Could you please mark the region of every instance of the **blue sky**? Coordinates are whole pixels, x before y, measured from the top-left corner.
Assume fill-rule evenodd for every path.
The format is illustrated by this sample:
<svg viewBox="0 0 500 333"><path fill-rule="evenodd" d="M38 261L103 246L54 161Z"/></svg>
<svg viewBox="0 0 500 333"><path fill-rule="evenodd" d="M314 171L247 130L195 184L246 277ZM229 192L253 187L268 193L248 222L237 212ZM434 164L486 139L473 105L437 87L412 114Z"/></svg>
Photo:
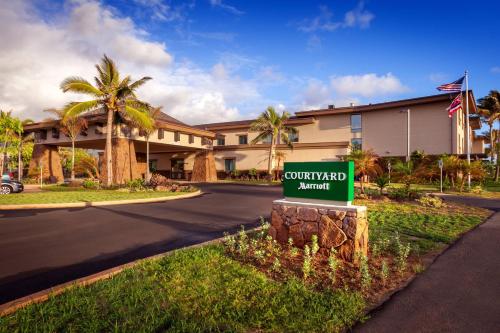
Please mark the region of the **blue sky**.
<svg viewBox="0 0 500 333"><path fill-rule="evenodd" d="M500 67L497 20L500 4L490 1L419 1L250 1L216 0L179 1L157 0L108 0L34 1L20 0L18 5L8 5L0 10L0 17L17 31L1 34L0 43L8 45L5 57L0 56L0 70L7 67L7 59L24 59L40 70L40 78L29 82L7 75L0 95L4 100L2 108L12 108L28 115L38 115L42 109L78 96L66 96L57 89L58 82L67 75L78 74L91 79L94 64L104 52L114 58L123 70L136 76L151 75L154 83L142 92L146 99L163 106L166 112L190 123L231 120L252 117L269 105L292 111L321 107L331 103L341 106L353 102L359 104L436 94L436 85L458 79L466 68L470 73L470 85L478 99L492 89L499 89ZM43 90L43 98L26 101L19 86L38 87L43 73L52 84ZM30 37L29 31L34 25L41 34ZM34 60L33 52L46 61ZM45 47L39 40L47 41Z"/></svg>

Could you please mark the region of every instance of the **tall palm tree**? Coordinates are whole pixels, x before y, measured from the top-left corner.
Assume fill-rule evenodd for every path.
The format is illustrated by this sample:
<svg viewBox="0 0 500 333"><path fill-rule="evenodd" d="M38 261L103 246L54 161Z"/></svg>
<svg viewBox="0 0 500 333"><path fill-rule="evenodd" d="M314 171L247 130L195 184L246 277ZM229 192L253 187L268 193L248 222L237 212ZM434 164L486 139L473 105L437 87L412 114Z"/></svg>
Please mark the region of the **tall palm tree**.
<svg viewBox="0 0 500 333"><path fill-rule="evenodd" d="M112 161L112 143L113 121L118 117L132 121L133 123L140 124L142 128L149 128L153 127L153 121L148 113L150 105L138 99L135 93L136 89L145 84L151 77L144 77L136 81L132 81L131 76L126 76L122 80L115 64L111 59L104 55L100 64L96 65L98 75L94 78L96 85L93 85L84 79L76 76L66 78L61 84L61 89L65 92L81 93L91 96L91 100L80 102L72 102L67 104L63 109L65 116L69 118L85 114L102 108L107 114L106 133L106 186L113 184Z"/></svg>
<svg viewBox="0 0 500 333"><path fill-rule="evenodd" d="M23 177L23 162L22 158L23 148L24 147L26 143L31 142L34 140L33 133L30 133L27 135L24 134L24 127L35 122L31 119L28 118L21 121L22 129L21 133L17 133L19 142L18 147L18 181L21 181Z"/></svg>
<svg viewBox="0 0 500 333"><path fill-rule="evenodd" d="M1 159L0 168L0 178L3 174L4 170L5 159L6 160L7 147L14 142L18 140L19 136L23 133L23 128L20 120L12 116L12 111L5 112L0 110L0 141L2 144L0 152L0 161Z"/></svg>
<svg viewBox="0 0 500 333"><path fill-rule="evenodd" d="M144 135L146 139L146 182L149 182L150 178L150 168L149 164L150 156L150 136L154 133L157 128L156 120L157 120L161 113L161 107L151 107L148 109L148 113L153 122L153 127L142 127L141 124L135 124L140 130Z"/></svg>
<svg viewBox="0 0 500 333"><path fill-rule="evenodd" d="M49 112L57 116L59 120L60 128L61 132L70 138L72 146L71 172L71 181L75 181L75 143L78 135L89 126L85 118L78 116L67 116L66 114L67 110L49 109L45 112Z"/></svg>
<svg viewBox="0 0 500 333"><path fill-rule="evenodd" d="M277 165L276 170L277 168L276 177L277 178L280 169L281 163L281 162L285 163L284 162L286 158L286 153L284 152L285 151L279 150L275 152L275 156L277 163Z"/></svg>
<svg viewBox="0 0 500 333"><path fill-rule="evenodd" d="M268 173L269 177L272 177L273 166L273 162L275 154L276 145L282 142L292 148L293 148L293 144L290 138L290 134L297 134L297 131L294 127L286 126L286 123L290 116L290 114L284 110L280 115L273 107L269 106L250 126L250 131L258 132L258 135L250 142L253 144L269 141L270 147L269 146L268 165Z"/></svg>
<svg viewBox="0 0 500 333"><path fill-rule="evenodd" d="M360 177L360 181L361 193L365 193L364 184L364 178L367 176L374 176L382 173L382 169L378 163L378 157L373 150L366 150L354 149L356 150L351 150L350 154L346 156L346 159L354 161L355 167L355 175Z"/></svg>
<svg viewBox="0 0 500 333"><path fill-rule="evenodd" d="M488 125L489 134L490 152L491 161L493 161L495 154L495 142L493 133L493 126L496 120L500 122L500 92L496 90L491 90L488 95L478 100L478 112L480 116L482 121ZM500 172L500 165L498 155L497 157L496 169L495 176L495 181L498 181ZM496 144L500 146L500 137L497 136Z"/></svg>

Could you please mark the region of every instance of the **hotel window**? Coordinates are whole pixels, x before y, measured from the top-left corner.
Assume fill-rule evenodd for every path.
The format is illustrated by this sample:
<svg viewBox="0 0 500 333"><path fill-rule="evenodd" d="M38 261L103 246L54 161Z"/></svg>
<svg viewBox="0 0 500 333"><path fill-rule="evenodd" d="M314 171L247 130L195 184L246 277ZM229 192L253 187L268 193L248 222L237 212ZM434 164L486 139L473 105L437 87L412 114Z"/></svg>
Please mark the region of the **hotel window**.
<svg viewBox="0 0 500 333"><path fill-rule="evenodd" d="M289 133L288 135L290 142L295 143L299 142L299 134L297 130L295 133Z"/></svg>
<svg viewBox="0 0 500 333"><path fill-rule="evenodd" d="M175 142L179 142L180 140L180 133L178 132L174 132L174 140Z"/></svg>
<svg viewBox="0 0 500 333"><path fill-rule="evenodd" d="M225 171L226 172L231 172L235 170L235 159L224 159Z"/></svg>
<svg viewBox="0 0 500 333"><path fill-rule="evenodd" d="M266 136L266 137L262 139L262 143L265 144L270 144L272 140L272 136L270 135Z"/></svg>
<svg viewBox="0 0 500 333"><path fill-rule="evenodd" d="M238 136L239 142L240 145L244 145L248 144L248 135L240 135Z"/></svg>
<svg viewBox="0 0 500 333"><path fill-rule="evenodd" d="M361 118L361 114L352 114L351 117L351 132L360 132L362 128Z"/></svg>
<svg viewBox="0 0 500 333"><path fill-rule="evenodd" d="M160 128L159 130L158 128L158 139L160 140L164 138L164 130Z"/></svg>
<svg viewBox="0 0 500 333"><path fill-rule="evenodd" d="M352 151L361 150L362 150L362 139L360 138L355 138L351 139L351 147Z"/></svg>
<svg viewBox="0 0 500 333"><path fill-rule="evenodd" d="M217 145L220 146L224 146L225 144L225 137L218 137L217 140Z"/></svg>
<svg viewBox="0 0 500 333"><path fill-rule="evenodd" d="M189 137L189 143L192 144L194 143L194 135L190 134Z"/></svg>
<svg viewBox="0 0 500 333"><path fill-rule="evenodd" d="M58 139L59 137L59 129L57 128L52 128L52 138Z"/></svg>

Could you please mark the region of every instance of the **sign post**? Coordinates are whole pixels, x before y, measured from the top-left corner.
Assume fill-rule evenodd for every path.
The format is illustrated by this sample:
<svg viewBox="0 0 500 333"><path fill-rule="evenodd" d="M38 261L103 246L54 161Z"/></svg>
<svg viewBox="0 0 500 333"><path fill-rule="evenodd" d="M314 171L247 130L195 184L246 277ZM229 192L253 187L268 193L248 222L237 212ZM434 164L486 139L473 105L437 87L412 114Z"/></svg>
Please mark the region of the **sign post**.
<svg viewBox="0 0 500 333"><path fill-rule="evenodd" d="M441 158L438 162L438 163L440 170L440 191L442 194L443 190L443 161Z"/></svg>
<svg viewBox="0 0 500 333"><path fill-rule="evenodd" d="M354 198L354 161L346 162L288 162L284 163L283 183L284 197L289 200L312 203L333 204L347 206L351 205Z"/></svg>

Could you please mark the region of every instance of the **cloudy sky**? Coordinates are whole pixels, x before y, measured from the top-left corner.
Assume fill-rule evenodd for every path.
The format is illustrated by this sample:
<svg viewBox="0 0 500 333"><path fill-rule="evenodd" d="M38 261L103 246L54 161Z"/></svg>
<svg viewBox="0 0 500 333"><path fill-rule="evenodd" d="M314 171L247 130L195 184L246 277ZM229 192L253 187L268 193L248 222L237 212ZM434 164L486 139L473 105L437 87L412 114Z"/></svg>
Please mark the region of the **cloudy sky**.
<svg viewBox="0 0 500 333"><path fill-rule="evenodd" d="M492 1L476 1L474 6L469 6L470 1L360 1L356 0L312 1L154 0L15 0L2 2L0 13L0 109L13 111L18 117L40 119L47 117L41 110L61 106L68 100L82 100L83 96L63 94L58 85L67 76L78 75L91 80L96 72L94 66L105 53L116 61L121 71L137 78L147 75L154 78L138 92L141 98L155 105L162 105L166 112L190 124L246 119L254 116L270 105L291 111L323 107L329 104L369 103L438 93L435 88L438 84L457 79L466 68L470 71L471 85L477 98L493 89L500 89L499 30L495 16L500 6Z"/></svg>

